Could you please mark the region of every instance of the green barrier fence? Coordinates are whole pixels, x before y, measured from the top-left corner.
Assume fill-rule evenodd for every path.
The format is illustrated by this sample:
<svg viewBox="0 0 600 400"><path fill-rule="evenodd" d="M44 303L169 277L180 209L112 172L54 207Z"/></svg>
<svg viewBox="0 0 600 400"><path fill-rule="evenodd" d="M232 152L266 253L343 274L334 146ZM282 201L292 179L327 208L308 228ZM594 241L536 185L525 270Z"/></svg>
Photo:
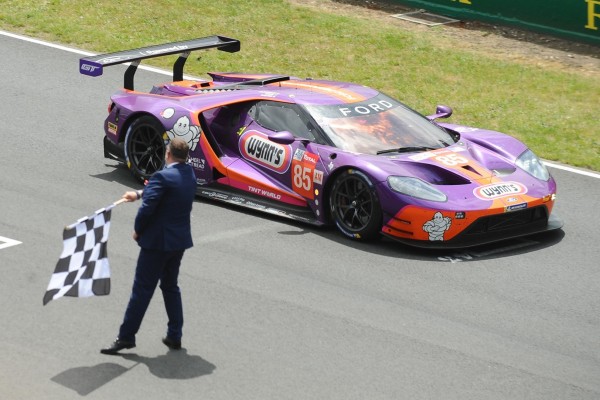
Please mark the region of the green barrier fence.
<svg viewBox="0 0 600 400"><path fill-rule="evenodd" d="M392 2L426 10L433 13L464 20L475 20L522 27L534 31L546 33L596 45L600 45L600 0L387 0Z"/></svg>

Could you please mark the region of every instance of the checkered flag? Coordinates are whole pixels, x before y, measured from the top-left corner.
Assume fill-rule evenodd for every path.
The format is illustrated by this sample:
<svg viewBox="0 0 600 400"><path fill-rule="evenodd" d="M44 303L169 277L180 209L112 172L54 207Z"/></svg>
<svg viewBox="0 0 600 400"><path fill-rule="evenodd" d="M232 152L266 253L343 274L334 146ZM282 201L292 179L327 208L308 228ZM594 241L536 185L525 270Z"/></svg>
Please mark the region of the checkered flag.
<svg viewBox="0 0 600 400"><path fill-rule="evenodd" d="M91 216L82 218L72 225L65 227L63 234L63 251L57 263L43 300L44 305L53 300L63 296L80 297L88 297L98 295L107 295L110 291L110 271L107 253L107 243L110 225L111 210L116 203L97 211Z"/></svg>

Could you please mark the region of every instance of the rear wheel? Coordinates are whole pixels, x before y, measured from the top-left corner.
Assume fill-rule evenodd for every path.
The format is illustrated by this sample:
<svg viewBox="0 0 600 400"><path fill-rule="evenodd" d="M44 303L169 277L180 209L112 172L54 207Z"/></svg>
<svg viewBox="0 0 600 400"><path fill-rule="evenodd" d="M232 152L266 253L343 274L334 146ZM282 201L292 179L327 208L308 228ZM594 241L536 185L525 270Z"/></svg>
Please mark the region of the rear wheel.
<svg viewBox="0 0 600 400"><path fill-rule="evenodd" d="M165 161L165 141L163 137L164 131L164 127L154 118L150 116L144 116L137 119L130 125L125 138L125 154L127 166L135 177L142 182L148 179L155 172L163 168Z"/></svg>
<svg viewBox="0 0 600 400"><path fill-rule="evenodd" d="M356 170L347 170L337 177L330 192L330 205L331 215L338 229L345 235L358 240L370 240L378 237L381 229L382 215L380 203L374 187L369 178L361 172Z"/></svg>

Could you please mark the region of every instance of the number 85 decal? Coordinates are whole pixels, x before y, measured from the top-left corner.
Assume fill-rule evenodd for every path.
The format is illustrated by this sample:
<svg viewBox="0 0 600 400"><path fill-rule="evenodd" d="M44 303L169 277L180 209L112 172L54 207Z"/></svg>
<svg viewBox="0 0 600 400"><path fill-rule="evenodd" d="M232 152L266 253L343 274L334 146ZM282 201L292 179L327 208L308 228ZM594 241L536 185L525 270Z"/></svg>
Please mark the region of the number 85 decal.
<svg viewBox="0 0 600 400"><path fill-rule="evenodd" d="M468 162L469 161L465 158L455 153L451 153L447 155L443 155L435 157L435 161L436 160L441 163L448 166L454 166L458 165L467 164Z"/></svg>
<svg viewBox="0 0 600 400"><path fill-rule="evenodd" d="M313 169L309 167L300 165L301 164L295 164L293 174L294 174L293 178L294 186L299 189L302 189L306 191L310 190L312 186L311 178L311 174L313 171Z"/></svg>

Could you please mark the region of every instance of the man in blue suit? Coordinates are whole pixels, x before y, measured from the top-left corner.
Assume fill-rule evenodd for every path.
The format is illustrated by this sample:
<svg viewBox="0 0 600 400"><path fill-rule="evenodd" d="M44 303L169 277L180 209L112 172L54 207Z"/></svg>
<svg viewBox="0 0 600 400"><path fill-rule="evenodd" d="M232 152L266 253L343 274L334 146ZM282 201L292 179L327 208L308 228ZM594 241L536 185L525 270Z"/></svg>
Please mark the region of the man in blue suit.
<svg viewBox="0 0 600 400"><path fill-rule="evenodd" d="M186 163L189 150L187 143L177 137L167 144L165 155L166 168L153 174L143 191L128 191L122 196L127 202L142 198L142 204L138 210L135 221L133 237L140 247L133 286L131 295L118 336L110 346L101 350L102 354L116 354L121 350L136 347L135 336L139 329L156 287L159 281L168 318L167 332L162 342L171 349L181 349L181 343L183 320L182 302L178 281L179 268L185 250L193 246L191 232L190 219L193 201L195 197L196 183L192 167Z"/></svg>

